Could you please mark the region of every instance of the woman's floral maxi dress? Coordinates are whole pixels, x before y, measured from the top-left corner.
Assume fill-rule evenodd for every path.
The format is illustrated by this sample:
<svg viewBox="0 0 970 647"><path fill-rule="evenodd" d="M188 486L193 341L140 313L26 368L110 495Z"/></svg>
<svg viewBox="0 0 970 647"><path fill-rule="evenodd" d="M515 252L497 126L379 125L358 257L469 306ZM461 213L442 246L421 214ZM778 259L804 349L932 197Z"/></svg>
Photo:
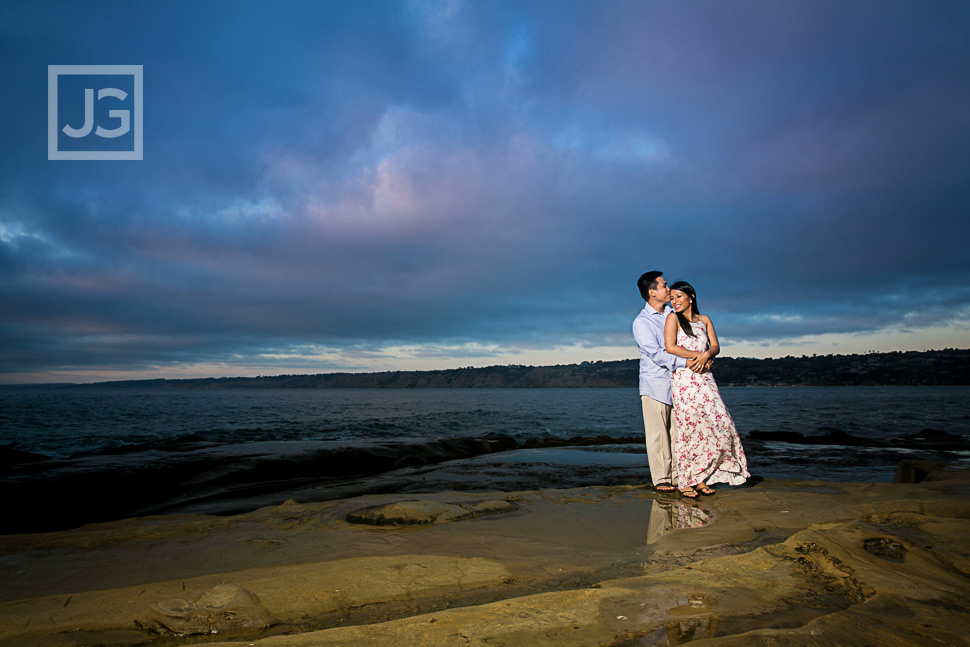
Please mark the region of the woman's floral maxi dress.
<svg viewBox="0 0 970 647"><path fill-rule="evenodd" d="M673 403L677 429L674 450L680 488L700 484L726 483L732 485L742 485L749 476L745 454L733 421L722 400L716 383L710 372L699 374L683 367L672 374ZM677 344L689 350L702 352L708 348L708 337L705 324L699 321L690 325L696 337L689 337L681 327L677 335Z"/></svg>

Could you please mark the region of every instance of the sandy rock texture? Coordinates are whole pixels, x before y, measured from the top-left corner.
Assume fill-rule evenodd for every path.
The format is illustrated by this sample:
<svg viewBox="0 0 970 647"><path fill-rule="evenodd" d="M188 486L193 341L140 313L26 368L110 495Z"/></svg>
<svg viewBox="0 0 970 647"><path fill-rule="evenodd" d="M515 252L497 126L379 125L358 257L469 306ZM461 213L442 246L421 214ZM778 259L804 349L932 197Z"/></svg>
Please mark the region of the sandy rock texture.
<svg viewBox="0 0 970 647"><path fill-rule="evenodd" d="M251 645L255 646L418 645L639 646L643 645L964 646L970 617L970 473L926 465L901 469L899 478L920 483L844 483L771 480L692 501L633 486L510 493L441 493L417 499L382 495L316 504L289 503L233 517L179 516L135 519L54 533L0 537L0 645L24 647L84 645ZM350 523L348 517L379 512L382 525ZM401 508L424 519L418 523L394 516Z"/></svg>
<svg viewBox="0 0 970 647"><path fill-rule="evenodd" d="M509 512L516 510L518 505L510 501L502 500L483 501L475 504L456 504L427 500L407 500L393 503L365 507L347 514L346 521L353 523L379 526L394 525L418 525L459 521L489 514Z"/></svg>

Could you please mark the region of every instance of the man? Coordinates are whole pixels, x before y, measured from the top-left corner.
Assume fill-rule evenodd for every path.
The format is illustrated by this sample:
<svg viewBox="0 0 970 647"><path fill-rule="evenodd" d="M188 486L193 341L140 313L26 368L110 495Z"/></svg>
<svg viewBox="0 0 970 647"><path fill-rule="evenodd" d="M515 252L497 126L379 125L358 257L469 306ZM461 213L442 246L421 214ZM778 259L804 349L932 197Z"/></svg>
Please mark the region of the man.
<svg viewBox="0 0 970 647"><path fill-rule="evenodd" d="M676 424L672 411L671 375L676 369L686 367L696 371L703 371L704 367L702 362L677 357L665 351L664 328L667 315L673 311L669 304L670 291L661 271L651 271L641 275L637 282L640 293L646 304L633 323L633 333L638 345L641 356L639 367L639 388L644 422L646 449L654 488L661 492L672 492L676 490L676 476L670 440L676 435Z"/></svg>

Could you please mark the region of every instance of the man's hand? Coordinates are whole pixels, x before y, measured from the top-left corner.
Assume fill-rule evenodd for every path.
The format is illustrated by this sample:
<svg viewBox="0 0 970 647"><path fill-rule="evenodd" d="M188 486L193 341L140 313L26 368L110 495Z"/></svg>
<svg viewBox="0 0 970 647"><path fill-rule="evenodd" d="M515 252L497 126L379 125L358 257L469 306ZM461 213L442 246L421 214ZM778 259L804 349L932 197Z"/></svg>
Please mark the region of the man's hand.
<svg viewBox="0 0 970 647"><path fill-rule="evenodd" d="M690 370L694 372L699 373L703 372L706 361L700 355L691 359L687 359L686 365Z"/></svg>
<svg viewBox="0 0 970 647"><path fill-rule="evenodd" d="M687 367L691 370L697 373L702 373L709 369L711 364L713 363L713 358L711 357L709 352L706 351L695 357L687 360Z"/></svg>

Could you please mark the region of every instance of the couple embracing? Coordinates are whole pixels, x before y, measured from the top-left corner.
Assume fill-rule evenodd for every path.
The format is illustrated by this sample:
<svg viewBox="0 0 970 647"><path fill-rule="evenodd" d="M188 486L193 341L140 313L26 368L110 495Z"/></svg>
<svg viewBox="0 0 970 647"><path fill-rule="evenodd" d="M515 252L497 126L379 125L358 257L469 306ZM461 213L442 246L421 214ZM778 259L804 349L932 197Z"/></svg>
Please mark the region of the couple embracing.
<svg viewBox="0 0 970 647"><path fill-rule="evenodd" d="M709 317L699 313L695 291L689 283L681 281L668 286L660 271L651 271L640 276L637 287L647 304L634 321L633 330L640 352L639 384L648 458L654 488L661 492L679 491L685 497L696 498L698 494L713 495L713 483L743 484L749 476L746 460L734 423L723 402L709 369L719 349L716 333Z"/></svg>

